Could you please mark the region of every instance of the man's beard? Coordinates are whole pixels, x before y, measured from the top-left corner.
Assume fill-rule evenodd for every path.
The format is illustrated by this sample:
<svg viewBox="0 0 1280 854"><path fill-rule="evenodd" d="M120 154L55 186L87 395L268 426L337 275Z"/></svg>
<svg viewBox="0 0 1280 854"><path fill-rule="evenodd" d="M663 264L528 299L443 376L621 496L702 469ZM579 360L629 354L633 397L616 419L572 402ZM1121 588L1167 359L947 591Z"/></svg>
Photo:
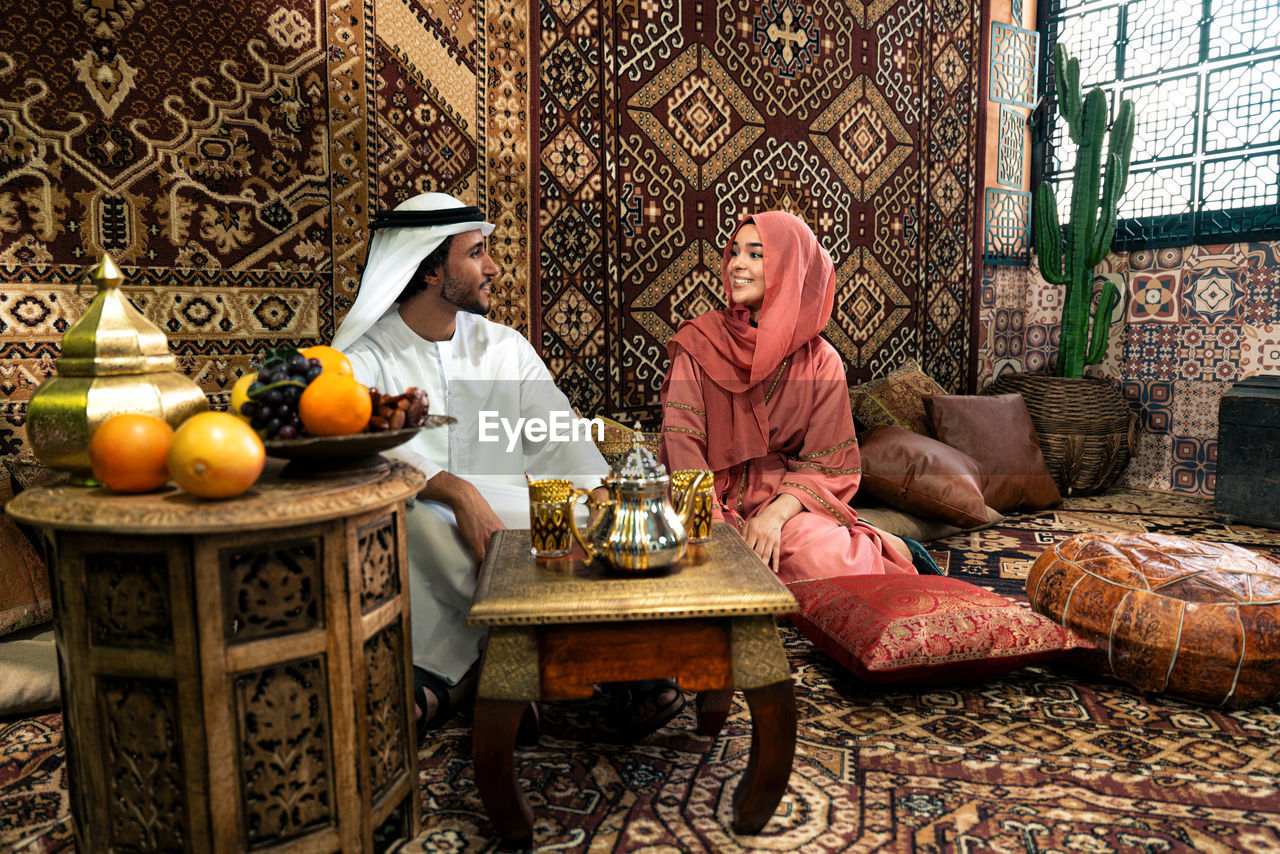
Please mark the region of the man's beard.
<svg viewBox="0 0 1280 854"><path fill-rule="evenodd" d="M471 289L446 272L442 288L441 295L444 300L454 305L460 310L486 317L490 311L490 305L485 305Z"/></svg>

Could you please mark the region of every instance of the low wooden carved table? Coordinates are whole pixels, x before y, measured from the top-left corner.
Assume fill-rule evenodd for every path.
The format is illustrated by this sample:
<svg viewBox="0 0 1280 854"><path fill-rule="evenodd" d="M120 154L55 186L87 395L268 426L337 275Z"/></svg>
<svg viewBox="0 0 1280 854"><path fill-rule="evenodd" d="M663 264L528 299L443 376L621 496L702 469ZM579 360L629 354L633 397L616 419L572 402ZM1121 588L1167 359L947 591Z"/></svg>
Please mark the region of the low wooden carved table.
<svg viewBox="0 0 1280 854"><path fill-rule="evenodd" d="M52 574L72 817L80 851L370 851L420 832L420 807L413 713L403 503L425 483L421 472L396 462L389 471L293 481L276 478L280 466L273 462L253 490L235 499L206 502L174 489L131 497L78 486L45 487L22 493L7 505L9 515L47 531L57 558Z"/></svg>
<svg viewBox="0 0 1280 854"><path fill-rule="evenodd" d="M492 539L482 567L467 622L491 627L477 689L473 742L478 791L499 835L508 843L527 846L532 842L533 814L515 776L513 757L518 728L530 701L591 698L596 683L677 677L683 690L698 691L698 732L716 735L728 716L733 689L743 689L752 715L752 739L747 769L733 799L733 827L737 833L757 833L771 817L787 786L794 754L796 714L789 668L773 616L796 611L794 598L729 525L716 523L709 543L694 547L671 573L644 577L603 574L599 565L572 558L538 561L531 555L528 530L499 531Z"/></svg>

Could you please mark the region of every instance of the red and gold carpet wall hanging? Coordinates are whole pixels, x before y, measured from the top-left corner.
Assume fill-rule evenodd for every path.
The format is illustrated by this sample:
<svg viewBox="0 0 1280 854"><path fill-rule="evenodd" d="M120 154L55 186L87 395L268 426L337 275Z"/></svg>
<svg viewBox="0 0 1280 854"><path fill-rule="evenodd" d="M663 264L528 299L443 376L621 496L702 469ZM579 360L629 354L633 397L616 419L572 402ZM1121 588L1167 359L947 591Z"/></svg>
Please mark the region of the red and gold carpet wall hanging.
<svg viewBox="0 0 1280 854"><path fill-rule="evenodd" d="M492 246L506 277L495 317L527 331L529 258L528 5L440 0L286 0L266 5L237 0L214 4L98 3L78 0L9 11L0 67L0 455L22 449L26 400L53 368L62 334L92 298L92 288L77 287L103 250L122 266L133 303L165 331L184 371L217 400L268 347L326 341L354 298L367 244L369 215L418 191L443 190L484 206L499 228Z"/></svg>
<svg viewBox="0 0 1280 854"><path fill-rule="evenodd" d="M537 152L538 234L531 300L541 311L532 324L536 342L570 397L582 408L653 419L666 363L665 344L680 321L721 305L718 257L735 223L746 212L780 207L805 218L834 257L839 290L828 336L844 356L852 380L871 378L914 356L945 386L958 391L968 374L973 276L972 250L977 96L978 7L965 2L800 3L788 0L649 3L609 0L567 0L539 4Z"/></svg>

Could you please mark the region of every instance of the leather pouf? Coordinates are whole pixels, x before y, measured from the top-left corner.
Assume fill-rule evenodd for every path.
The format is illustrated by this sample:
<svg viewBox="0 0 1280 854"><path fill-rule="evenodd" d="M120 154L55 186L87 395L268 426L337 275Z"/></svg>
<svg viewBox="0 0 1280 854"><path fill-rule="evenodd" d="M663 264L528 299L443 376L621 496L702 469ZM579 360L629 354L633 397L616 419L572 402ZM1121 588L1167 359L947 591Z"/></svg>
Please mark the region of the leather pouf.
<svg viewBox="0 0 1280 854"><path fill-rule="evenodd" d="M1280 698L1280 564L1238 546L1153 534L1080 534L1049 549L1039 557L1028 574L1026 587L1033 609L1077 633L1101 650L1114 675L1145 691L1163 693L1193 701L1239 708Z"/></svg>

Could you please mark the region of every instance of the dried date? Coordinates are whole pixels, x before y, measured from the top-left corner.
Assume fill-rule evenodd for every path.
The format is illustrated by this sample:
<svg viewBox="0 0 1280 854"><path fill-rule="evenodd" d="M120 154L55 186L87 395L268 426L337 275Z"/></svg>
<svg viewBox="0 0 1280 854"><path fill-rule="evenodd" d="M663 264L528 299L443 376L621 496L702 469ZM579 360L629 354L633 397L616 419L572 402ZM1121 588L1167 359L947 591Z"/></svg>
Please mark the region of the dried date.
<svg viewBox="0 0 1280 854"><path fill-rule="evenodd" d="M398 395L389 395L381 393L375 388L370 390L370 394L373 412L369 420L368 432L379 432L421 426L428 415L428 396L424 391L415 387L410 387L405 393Z"/></svg>

